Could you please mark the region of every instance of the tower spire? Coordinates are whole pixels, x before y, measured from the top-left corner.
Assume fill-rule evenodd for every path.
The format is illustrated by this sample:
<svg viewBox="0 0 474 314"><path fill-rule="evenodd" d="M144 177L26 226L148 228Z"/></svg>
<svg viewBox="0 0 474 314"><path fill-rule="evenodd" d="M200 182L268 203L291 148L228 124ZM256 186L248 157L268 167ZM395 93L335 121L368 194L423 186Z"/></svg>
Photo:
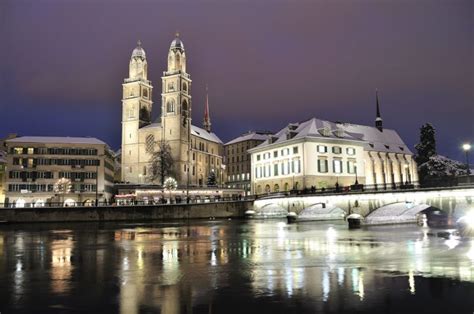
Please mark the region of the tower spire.
<svg viewBox="0 0 474 314"><path fill-rule="evenodd" d="M376 114L375 125L378 130L382 132L383 130L383 121L381 117L380 110L379 100L378 95L378 91L376 88Z"/></svg>
<svg viewBox="0 0 474 314"><path fill-rule="evenodd" d="M206 99L204 115L203 126L206 131L211 132L211 123L209 111L208 91L207 83L206 85Z"/></svg>

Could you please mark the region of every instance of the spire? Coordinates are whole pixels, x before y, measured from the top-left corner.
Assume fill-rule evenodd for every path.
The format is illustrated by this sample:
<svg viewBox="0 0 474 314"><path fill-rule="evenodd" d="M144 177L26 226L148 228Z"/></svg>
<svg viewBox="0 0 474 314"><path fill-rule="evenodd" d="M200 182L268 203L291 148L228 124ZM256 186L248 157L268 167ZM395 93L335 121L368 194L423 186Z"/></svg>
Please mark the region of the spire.
<svg viewBox="0 0 474 314"><path fill-rule="evenodd" d="M211 124L209 112L208 92L208 88L206 84L206 99L204 115L203 126L206 131L211 132Z"/></svg>
<svg viewBox="0 0 474 314"><path fill-rule="evenodd" d="M380 110L379 100L378 95L378 91L376 88L376 114L375 125L378 130L382 132L383 130L383 121L381 117Z"/></svg>

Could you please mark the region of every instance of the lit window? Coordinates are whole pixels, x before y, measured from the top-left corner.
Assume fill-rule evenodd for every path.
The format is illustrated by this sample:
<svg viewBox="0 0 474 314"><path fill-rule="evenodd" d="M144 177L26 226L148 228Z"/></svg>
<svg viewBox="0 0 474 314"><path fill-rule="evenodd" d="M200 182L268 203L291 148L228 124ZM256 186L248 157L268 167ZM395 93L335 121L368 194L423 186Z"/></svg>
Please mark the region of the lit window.
<svg viewBox="0 0 474 314"><path fill-rule="evenodd" d="M336 173L342 173L342 160L338 159L334 159L333 162L333 172Z"/></svg>
<svg viewBox="0 0 474 314"><path fill-rule="evenodd" d="M327 146L323 145L317 145L317 149L318 153L327 153Z"/></svg>
<svg viewBox="0 0 474 314"><path fill-rule="evenodd" d="M349 155L355 155L356 153L356 152L355 148L352 148L350 147L346 149L346 153Z"/></svg>
<svg viewBox="0 0 474 314"><path fill-rule="evenodd" d="M327 159L318 159L318 172L323 173L327 173L328 171L328 163Z"/></svg>

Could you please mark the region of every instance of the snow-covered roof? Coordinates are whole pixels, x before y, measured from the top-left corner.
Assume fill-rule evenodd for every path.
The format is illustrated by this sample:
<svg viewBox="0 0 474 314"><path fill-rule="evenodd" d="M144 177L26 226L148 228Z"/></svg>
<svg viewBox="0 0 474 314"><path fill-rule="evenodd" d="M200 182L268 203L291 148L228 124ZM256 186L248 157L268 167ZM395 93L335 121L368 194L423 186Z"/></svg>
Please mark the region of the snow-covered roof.
<svg viewBox="0 0 474 314"><path fill-rule="evenodd" d="M154 128L161 127L161 123L155 122L153 123L152 123L148 125L141 128L141 129Z"/></svg>
<svg viewBox="0 0 474 314"><path fill-rule="evenodd" d="M262 141L266 140L271 133L269 132L264 132L250 131L246 133L245 133L234 139L233 139L225 144L226 145L234 144L237 143L250 140L257 140Z"/></svg>
<svg viewBox="0 0 474 314"><path fill-rule="evenodd" d="M262 148L266 146L301 138L316 138L338 140L343 140L360 141L366 151L374 151L411 154L411 152L395 130L387 129L379 130L375 127L346 123L340 123L332 122L315 118L313 118L303 122L291 123L273 136L270 144L269 138L256 148Z"/></svg>
<svg viewBox="0 0 474 314"><path fill-rule="evenodd" d="M222 142L217 136L215 133L209 132L199 127L192 125L191 126L191 134L197 136L206 140L222 144Z"/></svg>
<svg viewBox="0 0 474 314"><path fill-rule="evenodd" d="M106 143L96 138L88 137L54 137L32 136L21 136L23 137L18 137L5 141L8 143L34 143L57 144L79 144L100 145L107 145Z"/></svg>

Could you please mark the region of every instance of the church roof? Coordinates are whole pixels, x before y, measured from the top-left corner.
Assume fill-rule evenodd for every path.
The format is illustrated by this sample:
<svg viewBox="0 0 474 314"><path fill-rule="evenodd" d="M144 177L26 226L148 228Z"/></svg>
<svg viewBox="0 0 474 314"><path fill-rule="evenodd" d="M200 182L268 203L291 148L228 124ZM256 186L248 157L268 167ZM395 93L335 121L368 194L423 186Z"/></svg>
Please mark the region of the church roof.
<svg viewBox="0 0 474 314"><path fill-rule="evenodd" d="M411 154L411 152L396 131L384 128L383 131L379 131L376 127L347 123L332 122L315 118L313 118L303 122L291 123L273 136L271 141L268 139L255 148L261 148L278 143L283 143L290 140L302 138L316 138L338 140L360 141L366 151L373 151L399 153L406 153ZM289 132L291 136L288 136Z"/></svg>
<svg viewBox="0 0 474 314"><path fill-rule="evenodd" d="M184 45L182 41L180 40L179 35L177 32L175 39L174 37L174 39L171 43L170 47L170 51L172 49L179 49L184 50Z"/></svg>
<svg viewBox="0 0 474 314"><path fill-rule="evenodd" d="M273 133L267 132L248 131L250 132L248 132L243 134L238 137L231 140L224 145L228 145L233 144L240 142L251 140L263 141L267 139Z"/></svg>
<svg viewBox="0 0 474 314"><path fill-rule="evenodd" d="M191 125L191 134L209 141L215 142L221 144L223 143L217 136L215 133L209 132L204 129L201 128L194 125Z"/></svg>
<svg viewBox="0 0 474 314"><path fill-rule="evenodd" d="M88 137L59 137L27 136L23 136L7 140L6 142L11 143L37 143L60 144L79 144L100 145L107 145L106 143L96 138Z"/></svg>

